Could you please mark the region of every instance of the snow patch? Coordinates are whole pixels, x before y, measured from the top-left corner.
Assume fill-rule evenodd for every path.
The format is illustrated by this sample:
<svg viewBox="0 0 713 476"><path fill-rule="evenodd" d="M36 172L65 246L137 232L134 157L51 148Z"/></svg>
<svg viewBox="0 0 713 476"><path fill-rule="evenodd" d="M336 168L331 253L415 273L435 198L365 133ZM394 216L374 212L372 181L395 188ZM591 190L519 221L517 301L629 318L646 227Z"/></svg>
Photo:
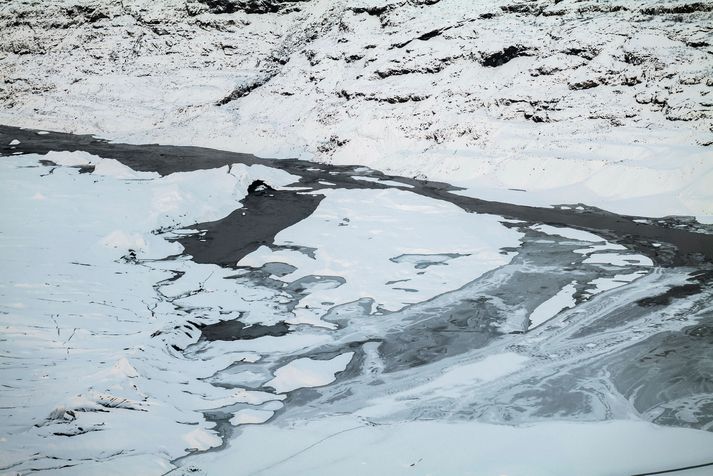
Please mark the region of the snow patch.
<svg viewBox="0 0 713 476"><path fill-rule="evenodd" d="M528 329L532 329L546 322L563 310L575 307L576 301L573 296L576 291L576 280L563 288L551 298L541 304L530 314L529 319L530 323Z"/></svg>
<svg viewBox="0 0 713 476"><path fill-rule="evenodd" d="M336 374L344 370L353 357L353 351L340 355L329 360L317 360L309 358L305 358L297 359L280 368L275 371L275 377L264 385L274 388L279 393L286 393L299 388L310 387L317 387L329 384L336 379Z"/></svg>

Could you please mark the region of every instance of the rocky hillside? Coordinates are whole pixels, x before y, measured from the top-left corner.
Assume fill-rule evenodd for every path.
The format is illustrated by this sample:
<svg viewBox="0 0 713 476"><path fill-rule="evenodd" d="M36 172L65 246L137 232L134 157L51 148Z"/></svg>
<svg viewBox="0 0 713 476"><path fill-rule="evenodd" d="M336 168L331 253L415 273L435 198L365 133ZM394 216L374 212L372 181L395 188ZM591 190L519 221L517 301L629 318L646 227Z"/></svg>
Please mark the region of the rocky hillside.
<svg viewBox="0 0 713 476"><path fill-rule="evenodd" d="M458 0L290 0L124 0L120 2L13 0L0 5L0 123L95 133L121 140L208 145L278 157L294 156L338 163L361 163L390 172L444 179L478 188L481 193L522 201L582 201L619 210L653 214L684 213L713 216L713 27L713 2L560 0L512 1ZM527 195L507 189L527 189Z"/></svg>

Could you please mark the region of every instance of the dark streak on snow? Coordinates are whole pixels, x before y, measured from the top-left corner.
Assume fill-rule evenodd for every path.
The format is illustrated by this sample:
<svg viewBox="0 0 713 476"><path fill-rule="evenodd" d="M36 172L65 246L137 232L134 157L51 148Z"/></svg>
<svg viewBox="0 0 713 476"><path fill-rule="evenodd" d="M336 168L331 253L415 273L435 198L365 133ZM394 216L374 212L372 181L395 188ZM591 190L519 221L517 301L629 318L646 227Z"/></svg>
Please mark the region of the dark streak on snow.
<svg viewBox="0 0 713 476"><path fill-rule="evenodd" d="M198 325L204 339L211 341L250 340L266 336L279 337L283 336L289 333L289 326L283 321L273 325L268 326L259 324L247 325L240 321L236 320L229 320L227 321L220 321L214 324L207 325L203 324Z"/></svg>
<svg viewBox="0 0 713 476"><path fill-rule="evenodd" d="M639 217L628 217L589 207L583 210L533 207L485 200L454 194L459 188L442 183L388 175L361 167L328 165L293 159L280 160L259 158L253 155L191 146L174 146L151 144L141 145L114 143L91 136L52 132L38 136L37 130L0 125L0 156L8 156L18 152L25 153L45 154L51 151L84 151L104 158L115 159L137 171L156 172L161 175L222 167L236 163L268 166L286 171L299 177L296 186L309 187L312 191L328 188L385 188L394 187L378 182L367 182L353 178L361 176L401 183L414 193L431 198L453 203L468 212L492 214L528 222L570 227L595 233L605 238L629 247L648 256L661 266L699 265L713 260L713 235L646 223L638 223L632 220ZM229 264L248 250L270 242L281 226L288 226L310 215L321 197L292 191L282 191L274 197L248 195L243 202L245 210L257 209L268 214L261 218L252 213L244 216L239 210L222 220L196 226L210 229L211 247L197 240L186 240L190 253L203 262L213 259L220 264ZM240 222L258 226L240 243L228 243L226 231L246 230ZM7 145L15 138L22 142L12 149ZM330 186L318 183L326 180L336 185ZM275 200L272 206L267 198Z"/></svg>
<svg viewBox="0 0 713 476"><path fill-rule="evenodd" d="M190 228L201 230L201 234L184 235L176 240L184 247L186 253L192 256L194 262L206 264L217 264L224 267L234 267L245 256L256 250L261 246L270 246L274 241L274 237L282 230L297 223L312 214L324 197L323 195L311 195L288 190L274 190L268 189L251 192L240 202L243 206L222 219L216 221L196 224Z"/></svg>

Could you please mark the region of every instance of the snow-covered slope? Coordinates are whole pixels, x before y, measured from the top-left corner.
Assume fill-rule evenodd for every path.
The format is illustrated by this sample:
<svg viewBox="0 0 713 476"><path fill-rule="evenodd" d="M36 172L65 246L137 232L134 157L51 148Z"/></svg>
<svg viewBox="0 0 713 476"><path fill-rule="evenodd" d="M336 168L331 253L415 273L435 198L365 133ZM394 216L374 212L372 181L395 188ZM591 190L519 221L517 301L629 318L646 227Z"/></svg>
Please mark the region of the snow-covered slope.
<svg viewBox="0 0 713 476"><path fill-rule="evenodd" d="M359 163L397 174L435 178L466 186L470 195L542 204L583 202L617 211L653 215L688 214L713 216L713 46L713 3L709 1L613 1L355 0L278 1L274 0L124 0L120 2L27 0L2 2L0 12L0 123L96 134L127 141L196 144L278 157L299 157L337 163Z"/></svg>

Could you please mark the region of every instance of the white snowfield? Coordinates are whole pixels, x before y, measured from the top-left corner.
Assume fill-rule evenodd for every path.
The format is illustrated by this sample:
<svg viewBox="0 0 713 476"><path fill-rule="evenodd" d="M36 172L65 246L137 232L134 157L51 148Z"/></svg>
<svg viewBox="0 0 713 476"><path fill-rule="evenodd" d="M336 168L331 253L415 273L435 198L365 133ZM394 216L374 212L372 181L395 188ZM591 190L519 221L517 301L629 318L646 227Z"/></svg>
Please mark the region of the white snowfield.
<svg viewBox="0 0 713 476"><path fill-rule="evenodd" d="M186 281L165 288L160 284L175 271L185 270L189 281L197 274L203 286L212 287L208 278L215 274L219 284L219 267L196 265L189 260L158 262L153 266L135 266L120 259L133 249L139 258L159 259L182 252L181 246L151 232L160 227L180 227L200 221L218 219L231 212L256 174L279 186L295 180L289 174L260 166L246 167L241 165L191 173L178 173L159 179L154 173L136 173L115 161L80 152L44 155L58 165L96 164L91 180L69 167L38 167L38 156L11 157L1 162L2 192L0 251L3 271L0 276L1 382L0 474L22 474L30 468L52 472L90 457L101 464L101 474L161 474L171 468L167 460L183 455L189 449L207 449L220 444L220 439L200 414L200 410L239 403L258 405L279 401L281 397L254 391L222 389L200 381L234 362L259 360L259 354L232 349L213 358L179 357L160 334L175 334L187 317L168 303L182 296L171 292L182 285L194 290ZM202 311L205 316L217 316L221 293L213 294L214 309ZM73 474L96 474L97 469L92 466L68 469ZM92 438L107 429L112 436ZM182 335L186 343L198 339ZM259 303L251 307L259 313Z"/></svg>
<svg viewBox="0 0 713 476"><path fill-rule="evenodd" d="M509 426L480 423L447 423L435 421L405 422L401 424L371 426L361 419L351 416L339 416L316 422L309 422L291 427L252 426L244 431L245 444L228 449L226 453L211 453L198 456L194 461L203 471L182 471L181 475L245 474L254 475L283 475L306 474L323 476L336 475L360 476L364 474L389 475L548 476L579 476L628 475L663 467L685 466L686 462L706 454L713 443L713 435L692 430L657 427L647 422L617 421L590 423L542 422L518 428ZM710 476L710 466L679 472L683 476ZM268 459L260 450L263 441L270 441L274 448ZM683 449L675 455L670 454L672 440Z"/></svg>
<svg viewBox="0 0 713 476"><path fill-rule="evenodd" d="M464 186L468 194L522 203L585 203L618 212L656 216L687 213L709 221L713 215L713 65L710 3L679 0L610 2L591 0L535 1L519 3L514 0L315 0L292 2L273 0L125 0L121 2L13 0L0 4L0 123L95 134L123 141L202 145L274 157L298 157L334 163L364 164L390 173L439 179Z"/></svg>

